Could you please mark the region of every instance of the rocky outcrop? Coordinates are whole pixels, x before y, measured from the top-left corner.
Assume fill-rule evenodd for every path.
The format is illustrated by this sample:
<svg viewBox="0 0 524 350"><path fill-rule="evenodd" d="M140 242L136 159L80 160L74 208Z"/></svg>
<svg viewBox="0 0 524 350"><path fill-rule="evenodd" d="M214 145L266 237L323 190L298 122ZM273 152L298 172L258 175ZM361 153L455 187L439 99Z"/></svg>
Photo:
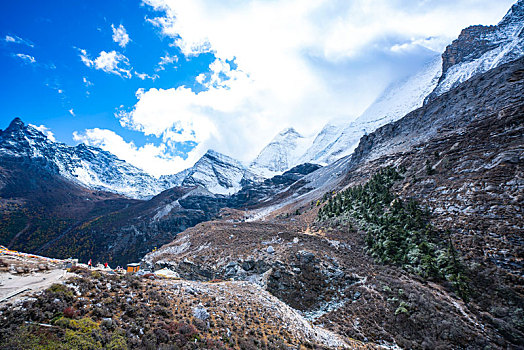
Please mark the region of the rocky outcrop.
<svg viewBox="0 0 524 350"><path fill-rule="evenodd" d="M257 183L251 183L247 184L237 193L232 196L228 199L228 207L240 209L258 207L266 205L278 199L279 196L286 197L290 193L285 193L292 185L298 188L305 185L299 180L322 167L318 165L306 163L297 166L285 172L281 175L277 175L273 177ZM292 191L292 194L299 194L308 190L304 188L302 190Z"/></svg>
<svg viewBox="0 0 524 350"><path fill-rule="evenodd" d="M437 85L431 94L427 97L426 102L433 99L461 83L477 75L524 56L524 0L519 0L512 7L501 21L495 26L487 26L477 25L469 27L463 30L457 39L448 46L442 56L442 74Z"/></svg>
<svg viewBox="0 0 524 350"><path fill-rule="evenodd" d="M183 278L192 280L205 281L220 279L249 281L259 285L292 307L302 311L305 315L314 319L332 310L352 296L343 292L351 285L360 280L345 270L344 266L340 264L338 254L329 254L334 245L348 249L342 244L306 236L288 226L274 224L213 222L202 224L183 233L173 242L146 256L144 260L145 266L153 270L168 268L174 270Z"/></svg>

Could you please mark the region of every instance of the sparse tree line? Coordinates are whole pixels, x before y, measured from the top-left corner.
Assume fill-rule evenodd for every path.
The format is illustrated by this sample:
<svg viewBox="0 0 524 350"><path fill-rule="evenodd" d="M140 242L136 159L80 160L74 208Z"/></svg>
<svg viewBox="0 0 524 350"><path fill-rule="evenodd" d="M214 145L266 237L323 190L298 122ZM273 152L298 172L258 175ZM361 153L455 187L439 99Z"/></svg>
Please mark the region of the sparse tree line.
<svg viewBox="0 0 524 350"><path fill-rule="evenodd" d="M451 240L449 233L438 232L430 223L430 214L429 210L420 206L418 202L412 199L404 200L390 191L394 183L402 179L403 169L399 171L392 167L386 167L378 171L366 184L354 186L335 194L327 193L323 199L327 203L318 210L318 221L325 221L334 218L343 219L346 223L356 222L366 233L365 242L368 253L381 263L400 266L406 270L427 279L448 281L460 297L467 301L469 295L468 280L465 274L465 270Z"/></svg>

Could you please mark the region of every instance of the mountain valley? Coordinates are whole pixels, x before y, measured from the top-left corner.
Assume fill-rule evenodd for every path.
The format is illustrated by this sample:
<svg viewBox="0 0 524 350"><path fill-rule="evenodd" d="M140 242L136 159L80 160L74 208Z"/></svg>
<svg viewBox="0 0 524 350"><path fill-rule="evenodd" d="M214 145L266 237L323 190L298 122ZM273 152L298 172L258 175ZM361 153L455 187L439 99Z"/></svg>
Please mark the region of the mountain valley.
<svg viewBox="0 0 524 350"><path fill-rule="evenodd" d="M156 178L102 149L81 144L75 147L52 141L40 131L16 118L0 135L0 274L22 276L67 270L69 278L38 292L23 291L0 300L0 349L439 349L521 349L524 343L524 0L518 0L497 26L474 26L464 29L439 57L434 57L423 69L388 86L360 117L341 125L329 123L314 137L305 137L292 128L283 129L248 165L210 149L188 170ZM134 262L139 272L114 269ZM95 266L107 262L111 267Z"/></svg>

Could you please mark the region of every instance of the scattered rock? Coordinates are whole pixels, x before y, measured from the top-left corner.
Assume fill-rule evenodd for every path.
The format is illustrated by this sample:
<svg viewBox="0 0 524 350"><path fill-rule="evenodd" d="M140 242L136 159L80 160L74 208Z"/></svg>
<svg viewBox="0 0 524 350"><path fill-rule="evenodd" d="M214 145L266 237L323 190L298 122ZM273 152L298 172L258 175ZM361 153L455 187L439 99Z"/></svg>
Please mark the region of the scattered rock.
<svg viewBox="0 0 524 350"><path fill-rule="evenodd" d="M197 307L193 308L193 315L194 317L203 321L206 321L210 316L207 310L201 304Z"/></svg>

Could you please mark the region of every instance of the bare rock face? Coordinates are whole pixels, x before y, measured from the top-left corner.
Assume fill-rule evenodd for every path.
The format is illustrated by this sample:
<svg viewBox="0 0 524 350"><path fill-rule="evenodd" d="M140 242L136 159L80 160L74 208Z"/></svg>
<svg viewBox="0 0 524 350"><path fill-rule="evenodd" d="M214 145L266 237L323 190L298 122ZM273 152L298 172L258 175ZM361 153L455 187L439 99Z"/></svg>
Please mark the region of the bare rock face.
<svg viewBox="0 0 524 350"><path fill-rule="evenodd" d="M443 77L450 67L460 63L474 60L480 58L483 54L497 46L495 42L488 40L489 36L494 34L497 30L497 26L491 26L475 25L462 30L458 38L446 47L445 51L442 55Z"/></svg>
<svg viewBox="0 0 524 350"><path fill-rule="evenodd" d="M501 21L495 26L487 26L479 25L471 26L463 30L457 39L448 46L442 56L442 74L437 85L433 91L426 99L426 103L452 88L476 75L517 59L524 55L524 0L518 0L512 7Z"/></svg>

